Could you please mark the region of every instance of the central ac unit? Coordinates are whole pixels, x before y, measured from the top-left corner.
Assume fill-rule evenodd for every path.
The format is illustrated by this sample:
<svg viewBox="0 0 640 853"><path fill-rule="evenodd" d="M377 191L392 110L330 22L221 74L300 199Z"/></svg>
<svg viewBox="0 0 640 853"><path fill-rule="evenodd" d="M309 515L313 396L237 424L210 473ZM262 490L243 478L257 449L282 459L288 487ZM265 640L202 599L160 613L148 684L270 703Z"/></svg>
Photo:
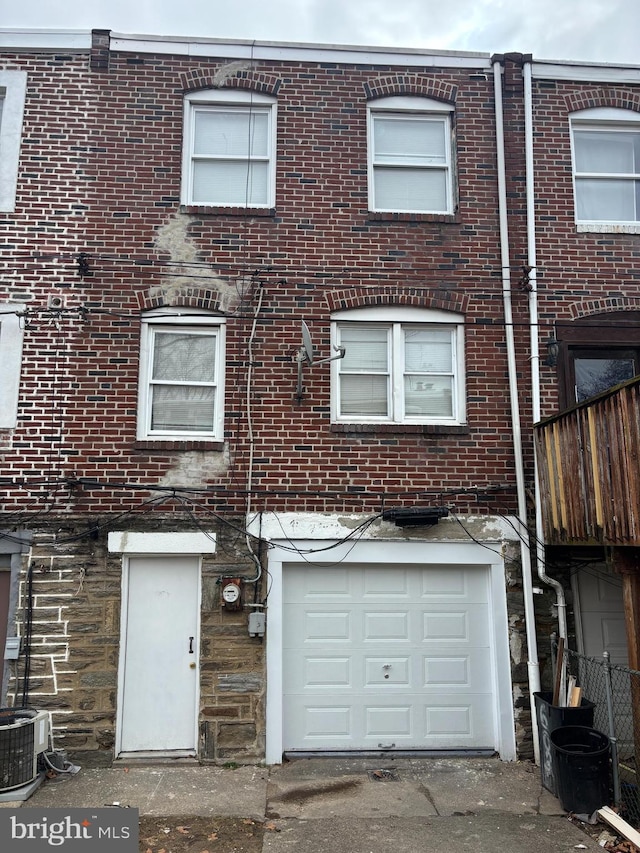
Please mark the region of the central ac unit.
<svg viewBox="0 0 640 853"><path fill-rule="evenodd" d="M20 708L1 708L0 713L0 793L27 785L38 777L38 756L47 750L49 741L49 712Z"/></svg>

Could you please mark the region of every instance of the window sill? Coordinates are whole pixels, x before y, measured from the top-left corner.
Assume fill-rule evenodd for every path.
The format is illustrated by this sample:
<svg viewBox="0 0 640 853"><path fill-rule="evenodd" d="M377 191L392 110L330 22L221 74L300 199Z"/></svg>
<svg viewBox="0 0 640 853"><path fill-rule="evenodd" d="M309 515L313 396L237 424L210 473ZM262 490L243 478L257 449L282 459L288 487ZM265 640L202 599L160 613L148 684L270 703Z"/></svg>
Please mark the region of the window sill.
<svg viewBox="0 0 640 853"><path fill-rule="evenodd" d="M367 220L371 222L423 222L449 224L459 224L461 219L459 214L414 213L408 212L381 212L369 211L367 215Z"/></svg>
<svg viewBox="0 0 640 853"><path fill-rule="evenodd" d="M412 424L390 423L334 423L330 425L330 430L335 433L350 434L411 434L434 435L468 435L470 431L468 424Z"/></svg>
<svg viewBox="0 0 640 853"><path fill-rule="evenodd" d="M225 206L195 205L180 205L180 213L203 215L211 215L241 217L263 217L270 218L275 217L276 213L275 208L263 208L247 207Z"/></svg>
<svg viewBox="0 0 640 853"><path fill-rule="evenodd" d="M154 451L187 451L191 450L224 451L224 442L204 439L200 440L194 439L182 440L180 439L162 440L149 439L145 440L136 440L133 445L135 450Z"/></svg>
<svg viewBox="0 0 640 853"><path fill-rule="evenodd" d="M640 234L640 223L636 224L597 223L576 223L576 229L578 233L610 233L633 234Z"/></svg>

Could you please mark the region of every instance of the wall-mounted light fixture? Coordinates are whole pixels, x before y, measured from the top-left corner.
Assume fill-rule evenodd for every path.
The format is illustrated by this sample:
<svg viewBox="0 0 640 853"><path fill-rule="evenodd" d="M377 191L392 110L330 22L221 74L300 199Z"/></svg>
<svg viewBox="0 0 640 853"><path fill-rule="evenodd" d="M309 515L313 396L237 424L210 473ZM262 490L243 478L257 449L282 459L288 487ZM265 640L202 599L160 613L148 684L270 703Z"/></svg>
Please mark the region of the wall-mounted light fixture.
<svg viewBox="0 0 640 853"><path fill-rule="evenodd" d="M448 509L445 507L410 507L406 508L395 508L383 511L382 516L383 520L388 521L393 521L395 525L400 527L415 526L430 526L436 524L440 518L448 517Z"/></svg>
<svg viewBox="0 0 640 853"><path fill-rule="evenodd" d="M555 367L557 364L559 349L559 343L553 335L546 341L547 357L544 359L543 364L549 367Z"/></svg>

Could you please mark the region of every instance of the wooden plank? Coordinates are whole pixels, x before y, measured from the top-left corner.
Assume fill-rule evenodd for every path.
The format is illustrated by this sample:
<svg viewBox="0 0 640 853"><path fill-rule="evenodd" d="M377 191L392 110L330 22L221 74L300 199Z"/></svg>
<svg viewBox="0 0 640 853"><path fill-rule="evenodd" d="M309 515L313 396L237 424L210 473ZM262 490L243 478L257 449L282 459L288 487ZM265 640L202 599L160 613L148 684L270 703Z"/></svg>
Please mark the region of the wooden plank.
<svg viewBox="0 0 640 853"><path fill-rule="evenodd" d="M640 848L640 833L629 824L614 811L609 807L605 805L597 813L599 818L615 829L617 833L623 836L635 846Z"/></svg>
<svg viewBox="0 0 640 853"><path fill-rule="evenodd" d="M580 687L574 686L571 692L568 704L569 707L579 707L581 703L582 697L582 688Z"/></svg>
<svg viewBox="0 0 640 853"><path fill-rule="evenodd" d="M598 445L596 435L594 412L592 408L588 408L588 414L589 436L589 450L591 461L591 467L592 479L594 493L596 517L596 523L601 530L604 526L604 518L602 496L599 473L598 460Z"/></svg>
<svg viewBox="0 0 640 853"><path fill-rule="evenodd" d="M570 703L572 692L576 687L576 676L570 675L567 680L566 701L565 703L568 707Z"/></svg>
<svg viewBox="0 0 640 853"><path fill-rule="evenodd" d="M558 502L556 492L556 484L557 472L559 461L555 458L551 443L551 429L549 428L544 431L545 451L549 473L549 481L551 520L553 528L557 534L560 530L560 524L558 514Z"/></svg>
<svg viewBox="0 0 640 853"><path fill-rule="evenodd" d="M557 422L552 425L552 431L555 457L558 461L557 477L559 509L562 528L567 531L568 525L565 486L564 479L564 466L566 463L566 458L561 449L560 436L560 423Z"/></svg>
<svg viewBox="0 0 640 853"><path fill-rule="evenodd" d="M560 689L563 675L564 663L564 638L560 637L558 641L557 655L556 660L556 666L555 681L552 702L552 706L558 706L560 701Z"/></svg>

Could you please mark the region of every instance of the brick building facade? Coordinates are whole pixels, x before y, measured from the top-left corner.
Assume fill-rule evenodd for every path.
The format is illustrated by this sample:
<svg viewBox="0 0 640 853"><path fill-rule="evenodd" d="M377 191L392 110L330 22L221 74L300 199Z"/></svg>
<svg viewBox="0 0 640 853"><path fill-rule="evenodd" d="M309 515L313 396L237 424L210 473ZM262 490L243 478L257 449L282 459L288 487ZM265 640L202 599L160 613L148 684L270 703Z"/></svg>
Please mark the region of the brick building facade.
<svg viewBox="0 0 640 853"><path fill-rule="evenodd" d="M539 341L558 333L555 321L637 307L638 227L575 231L569 114L585 106L639 111L636 72L610 69L622 81L575 81L565 66L541 66L528 57L130 37L96 31L90 36L4 33L0 79L5 92L0 144L15 147L2 176L0 325L2 490L0 562L8 636L21 636L20 657L4 661L3 702L51 709L56 742L74 754L94 752L107 762L118 756L186 754L204 761L277 761L285 751L453 749L496 750L505 760L532 755L530 691L548 676L534 645L556 625L551 591L533 598L531 559L520 517L533 514L532 389L539 361L531 346L531 292L540 300ZM537 264L532 266L527 222L526 75L533 67ZM557 371L539 370L545 414L559 404Z"/></svg>

